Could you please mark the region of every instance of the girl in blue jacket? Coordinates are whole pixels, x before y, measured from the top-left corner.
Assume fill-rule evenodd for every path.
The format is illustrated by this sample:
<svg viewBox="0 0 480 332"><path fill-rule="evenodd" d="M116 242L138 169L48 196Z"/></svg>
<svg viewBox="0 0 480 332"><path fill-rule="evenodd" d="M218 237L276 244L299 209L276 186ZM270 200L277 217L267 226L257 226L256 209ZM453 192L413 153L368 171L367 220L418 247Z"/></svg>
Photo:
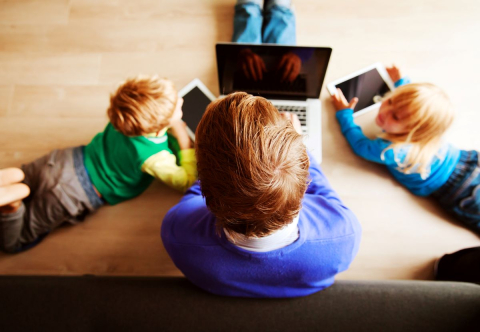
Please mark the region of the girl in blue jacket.
<svg viewBox="0 0 480 332"><path fill-rule="evenodd" d="M480 233L480 164L477 151L469 151L461 150L444 141L443 135L450 126L454 118L453 107L447 95L437 86L427 83L410 83L408 79L402 77L397 67L386 68L397 88L383 99L375 123L384 130L377 139L371 140L364 135L360 127L353 122L353 110L359 99L354 97L349 103L339 88L332 97L332 101L337 111L336 116L343 134L356 154L370 161L384 164L398 181L413 193L419 196L430 196L438 201L440 205L473 230Z"/></svg>

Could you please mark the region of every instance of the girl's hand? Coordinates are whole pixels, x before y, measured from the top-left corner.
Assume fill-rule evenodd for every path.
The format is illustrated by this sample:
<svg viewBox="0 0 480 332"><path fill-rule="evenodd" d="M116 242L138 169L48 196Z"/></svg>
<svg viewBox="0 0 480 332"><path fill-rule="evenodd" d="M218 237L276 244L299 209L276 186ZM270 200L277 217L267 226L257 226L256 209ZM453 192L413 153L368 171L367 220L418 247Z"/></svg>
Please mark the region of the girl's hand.
<svg viewBox="0 0 480 332"><path fill-rule="evenodd" d="M399 69L399 68L394 65L390 66L392 67L386 67L386 70L389 75L391 79L394 83L401 79L402 77L402 75Z"/></svg>
<svg viewBox="0 0 480 332"><path fill-rule="evenodd" d="M349 103L346 99L344 95L341 90L337 88L336 94L332 95L331 98L333 104L337 112L338 111L346 109L354 109L359 100L357 97L354 97Z"/></svg>
<svg viewBox="0 0 480 332"><path fill-rule="evenodd" d="M177 120L171 124L171 126L169 129L170 133L177 139L180 149L183 150L192 148L192 142L190 138L186 129L186 124L185 122L181 120Z"/></svg>

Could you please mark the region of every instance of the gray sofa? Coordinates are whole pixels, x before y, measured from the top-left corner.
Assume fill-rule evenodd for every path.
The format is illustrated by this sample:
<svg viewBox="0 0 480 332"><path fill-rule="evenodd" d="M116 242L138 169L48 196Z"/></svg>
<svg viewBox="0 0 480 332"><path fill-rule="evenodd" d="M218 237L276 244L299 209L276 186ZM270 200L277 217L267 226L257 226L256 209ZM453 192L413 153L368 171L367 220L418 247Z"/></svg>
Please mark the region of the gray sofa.
<svg viewBox="0 0 480 332"><path fill-rule="evenodd" d="M253 299L220 297L202 291L183 278L155 277L99 277L93 276L71 277L35 277L1 276L0 281L0 331L222 331L403 331L480 331L480 286L467 283L421 281L337 281L332 287L307 297L291 299Z"/></svg>

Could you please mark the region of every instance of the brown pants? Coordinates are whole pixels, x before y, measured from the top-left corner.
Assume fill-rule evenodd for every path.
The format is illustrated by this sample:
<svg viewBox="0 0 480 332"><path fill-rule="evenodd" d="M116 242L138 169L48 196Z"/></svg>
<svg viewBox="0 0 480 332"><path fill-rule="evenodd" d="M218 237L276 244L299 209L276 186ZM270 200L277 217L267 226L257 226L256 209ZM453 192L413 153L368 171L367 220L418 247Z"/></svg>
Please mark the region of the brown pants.
<svg viewBox="0 0 480 332"><path fill-rule="evenodd" d="M0 249L10 253L14 253L28 249L38 243L50 232L65 222L75 224L83 220L86 215L94 210L77 176L74 163L73 151L79 147L62 150L55 150L29 164L21 166L26 176L24 182L30 187L31 193L23 202L19 210L11 214L0 213Z"/></svg>

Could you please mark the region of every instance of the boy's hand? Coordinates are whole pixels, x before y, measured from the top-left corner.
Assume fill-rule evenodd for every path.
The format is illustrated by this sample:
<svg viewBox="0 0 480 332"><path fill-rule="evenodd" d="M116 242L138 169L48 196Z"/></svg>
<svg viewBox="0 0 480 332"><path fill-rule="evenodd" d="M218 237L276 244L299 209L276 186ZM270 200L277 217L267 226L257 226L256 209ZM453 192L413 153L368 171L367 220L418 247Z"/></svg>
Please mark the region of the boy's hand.
<svg viewBox="0 0 480 332"><path fill-rule="evenodd" d="M399 69L399 68L394 65L390 66L392 67L386 67L387 72L394 83L401 79L402 77L402 75Z"/></svg>
<svg viewBox="0 0 480 332"><path fill-rule="evenodd" d="M359 100L357 97L354 97L349 103L346 99L344 95L341 90L337 88L336 94L332 95L331 98L333 104L337 112L338 111L346 109L354 109Z"/></svg>
<svg viewBox="0 0 480 332"><path fill-rule="evenodd" d="M21 204L21 200L26 197L30 194L30 190L28 186L20 182L24 179L24 174L22 170L17 168L8 168L0 170L0 212L7 213L15 212Z"/></svg>
<svg viewBox="0 0 480 332"><path fill-rule="evenodd" d="M179 120L172 123L170 128L169 130L172 135L177 139L180 149L183 150L192 148L192 142L190 138L186 129L186 124L183 120Z"/></svg>
<svg viewBox="0 0 480 332"><path fill-rule="evenodd" d="M289 112L281 112L280 115L287 120L291 122L294 128L297 132L297 133L302 134L302 131L301 124L299 120L297 115L293 113Z"/></svg>

